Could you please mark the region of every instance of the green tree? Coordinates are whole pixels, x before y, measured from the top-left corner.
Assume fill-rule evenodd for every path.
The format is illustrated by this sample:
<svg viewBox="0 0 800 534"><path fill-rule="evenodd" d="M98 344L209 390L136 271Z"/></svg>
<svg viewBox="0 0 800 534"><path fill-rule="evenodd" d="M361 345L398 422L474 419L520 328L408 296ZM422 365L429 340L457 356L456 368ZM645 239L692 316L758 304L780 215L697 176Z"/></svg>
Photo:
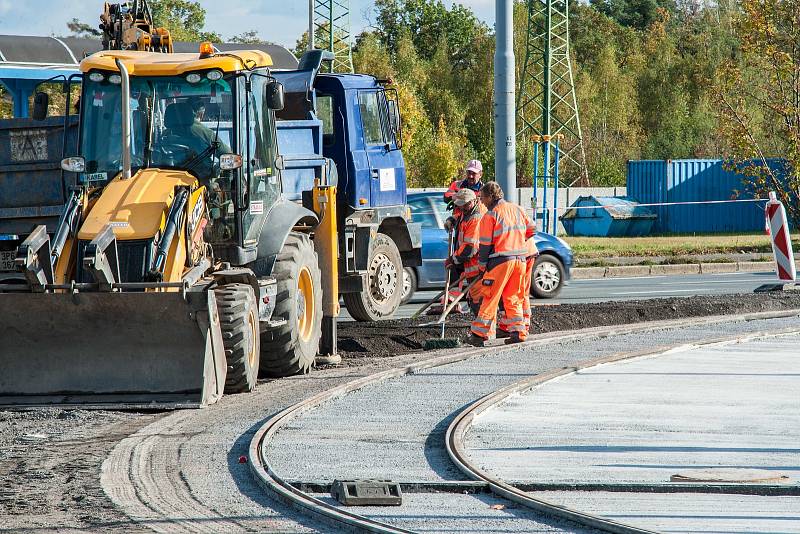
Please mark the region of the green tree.
<svg viewBox="0 0 800 534"><path fill-rule="evenodd" d="M741 13L734 18L734 27L741 43L740 56L727 62L721 73L717 93L720 102L719 113L722 134L731 146L730 166L746 176L747 187L763 197L770 190L776 191L795 227L800 223L800 204L798 197L800 186L800 76L800 3L796 0L741 0ZM779 173L769 166L768 158L777 156L784 160Z"/></svg>
<svg viewBox="0 0 800 534"><path fill-rule="evenodd" d="M173 41L208 41L220 43L223 38L217 33L204 31L206 12L197 1L185 0L149 0L156 27L164 27L170 31Z"/></svg>
<svg viewBox="0 0 800 534"><path fill-rule="evenodd" d="M249 44L253 44L268 43L268 41L263 40L258 34L257 30L250 30L234 36L229 39L229 42L234 43Z"/></svg>
<svg viewBox="0 0 800 534"><path fill-rule="evenodd" d="M78 37L99 38L103 33L95 26L82 22L78 18L74 18L66 24L73 36Z"/></svg>

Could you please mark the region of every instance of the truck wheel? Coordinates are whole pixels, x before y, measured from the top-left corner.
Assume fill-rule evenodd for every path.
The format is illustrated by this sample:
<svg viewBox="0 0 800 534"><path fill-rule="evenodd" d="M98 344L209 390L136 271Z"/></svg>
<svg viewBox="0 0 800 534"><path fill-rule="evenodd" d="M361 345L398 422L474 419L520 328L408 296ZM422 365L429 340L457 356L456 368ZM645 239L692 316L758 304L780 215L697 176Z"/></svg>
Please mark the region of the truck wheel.
<svg viewBox="0 0 800 534"><path fill-rule="evenodd" d="M560 291L563 285L564 275L564 268L562 262L556 257L550 254L540 254L535 261L532 274L531 291L534 297L539 298L547 299L556 297Z"/></svg>
<svg viewBox="0 0 800 534"><path fill-rule="evenodd" d="M226 357L227 371L224 393L229 394L253 391L256 386L259 369L260 346L258 314L254 292L251 286L244 284L230 284L214 290Z"/></svg>
<svg viewBox="0 0 800 534"><path fill-rule="evenodd" d="M401 301L401 305L407 304L410 301L417 289L418 282L417 281L417 275L412 267L404 267L403 276L403 281Z"/></svg>
<svg viewBox="0 0 800 534"><path fill-rule="evenodd" d="M393 315L399 306L402 295L402 276L403 268L402 261L398 248L390 237L379 232L372 242L369 250L367 286L362 293L344 293L343 299L349 313L356 321L374 321Z"/></svg>
<svg viewBox="0 0 800 534"><path fill-rule="evenodd" d="M261 368L263 375L271 377L283 377L309 371L317 354L321 335L322 311L322 299L321 276L316 252L308 235L292 232L287 238L286 242L278 256L272 273L277 281L277 299L273 316L287 320L285 325L262 334L261 353Z"/></svg>

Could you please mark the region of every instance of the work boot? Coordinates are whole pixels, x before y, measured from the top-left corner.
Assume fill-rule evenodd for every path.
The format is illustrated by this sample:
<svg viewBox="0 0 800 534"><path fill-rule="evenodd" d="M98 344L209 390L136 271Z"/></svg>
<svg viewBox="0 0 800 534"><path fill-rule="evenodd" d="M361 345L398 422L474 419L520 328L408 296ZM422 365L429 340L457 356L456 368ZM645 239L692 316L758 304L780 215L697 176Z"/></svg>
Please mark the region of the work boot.
<svg viewBox="0 0 800 534"><path fill-rule="evenodd" d="M512 334L509 332L498 328L496 332L496 339L499 339L510 338Z"/></svg>
<svg viewBox="0 0 800 534"><path fill-rule="evenodd" d="M513 332L508 335L508 336L504 343L507 345L520 343L524 341L524 340L520 338L520 336L518 332ZM499 335L500 331L498 331Z"/></svg>
<svg viewBox="0 0 800 534"><path fill-rule="evenodd" d="M465 341L465 343L477 347L485 347L485 339L481 337L471 333L469 337Z"/></svg>

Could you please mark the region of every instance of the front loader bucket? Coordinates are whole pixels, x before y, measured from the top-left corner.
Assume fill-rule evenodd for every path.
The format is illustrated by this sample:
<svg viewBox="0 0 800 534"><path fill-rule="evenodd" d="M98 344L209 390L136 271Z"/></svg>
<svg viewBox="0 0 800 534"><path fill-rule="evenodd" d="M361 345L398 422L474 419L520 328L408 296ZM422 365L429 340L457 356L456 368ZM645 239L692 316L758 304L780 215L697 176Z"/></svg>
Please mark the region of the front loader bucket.
<svg viewBox="0 0 800 534"><path fill-rule="evenodd" d="M223 392L226 368L224 351L213 291L190 291L183 295L179 292L145 293L83 292L74 294L14 293L0 294L0 407L56 404L86 407L151 409L197 407L216 402Z"/></svg>

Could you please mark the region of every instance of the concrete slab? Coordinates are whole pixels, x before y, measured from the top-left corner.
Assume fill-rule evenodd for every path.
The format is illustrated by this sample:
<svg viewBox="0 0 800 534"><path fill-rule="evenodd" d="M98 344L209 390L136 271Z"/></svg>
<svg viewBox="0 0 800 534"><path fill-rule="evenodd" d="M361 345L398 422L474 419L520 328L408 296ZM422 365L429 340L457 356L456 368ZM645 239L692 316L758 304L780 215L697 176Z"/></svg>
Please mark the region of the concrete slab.
<svg viewBox="0 0 800 534"><path fill-rule="evenodd" d="M800 497L771 497L731 495L694 494L688 499L680 494L642 494L599 492L537 492L532 495L558 504L660 532L726 533L733 534L752 532L789 534L800 532Z"/></svg>
<svg viewBox="0 0 800 534"><path fill-rule="evenodd" d="M649 276L651 271L651 266L614 266L606 268L605 277L619 277L642 276Z"/></svg>
<svg viewBox="0 0 800 534"><path fill-rule="evenodd" d="M675 475L695 471L752 477L753 469L771 473L773 478L797 486L800 482L800 359L798 355L799 334L696 349L591 368L549 383L510 399L477 419L466 439L471 460L490 473L509 482L623 484L670 484ZM697 493L669 495L675 509L658 516L659 522L636 525L673 531L695 530L695 523L685 523L693 515L716 518L703 526L716 533L719 518L724 532L731 521L740 529L751 525L742 518L756 518L758 496L709 495L701 500L707 505L700 514ZM764 516L783 525L775 532L800 532L800 497L769 497L770 507L778 512ZM645 497L632 493L617 493L582 510L629 522L628 510ZM647 497L654 503L667 498L664 494ZM783 523L794 519L793 531Z"/></svg>
<svg viewBox="0 0 800 534"><path fill-rule="evenodd" d="M737 262L737 272L775 272L774 262Z"/></svg>

